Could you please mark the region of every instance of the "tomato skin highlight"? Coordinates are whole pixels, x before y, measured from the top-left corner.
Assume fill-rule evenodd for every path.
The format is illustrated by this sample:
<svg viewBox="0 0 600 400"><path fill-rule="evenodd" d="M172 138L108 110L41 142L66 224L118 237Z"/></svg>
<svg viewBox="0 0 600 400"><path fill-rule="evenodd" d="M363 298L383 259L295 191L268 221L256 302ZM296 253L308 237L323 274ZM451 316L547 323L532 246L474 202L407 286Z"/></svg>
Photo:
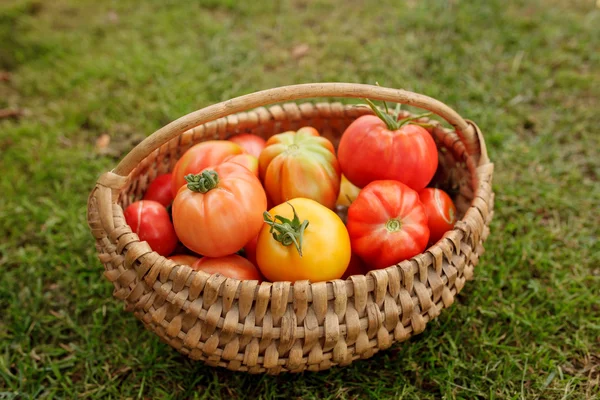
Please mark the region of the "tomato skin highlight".
<svg viewBox="0 0 600 400"><path fill-rule="evenodd" d="M293 219L293 211L290 203L294 207L301 221L308 220L310 224L305 228L302 244L302 257L293 244L286 246L274 239L269 226L265 223L259 234L256 252L258 266L262 274L270 281L289 281L308 280L315 282L337 279L343 275L350 261L351 253L348 233L342 221L333 211L311 199L295 198L286 203L281 204L268 211L272 217L279 215L289 219Z"/></svg>
<svg viewBox="0 0 600 400"><path fill-rule="evenodd" d="M364 187L371 182L378 180L397 180L417 191L422 190L430 182L436 171L438 163L438 154L435 142L427 130L420 126L409 123L394 131L389 130L384 122L375 115L365 115L358 118L347 127L340 141L338 149L338 159L343 173L355 186Z"/></svg>
<svg viewBox="0 0 600 400"><path fill-rule="evenodd" d="M328 139L320 136L317 130L311 127L303 127L296 132L290 131L272 136L267 142L259 158L259 167L260 175L269 198L273 204L277 205L294 198L309 198L318 202L329 208L333 208L339 193L341 174L333 145Z"/></svg>
<svg viewBox="0 0 600 400"><path fill-rule="evenodd" d="M172 203L174 197L173 197L171 188L172 182L172 173L166 173L158 176L151 182L146 191L143 197L143 200L149 200L156 201L166 207Z"/></svg>
<svg viewBox="0 0 600 400"><path fill-rule="evenodd" d="M175 230L181 242L190 250L208 257L220 257L234 253L243 247L247 242L258 234L263 224L263 213L266 208L266 195L257 177L246 168L234 163L227 162L205 170L203 174L217 173L218 181L215 187L205 193L190 190L189 185L182 187L174 200L172 208Z"/></svg>
<svg viewBox="0 0 600 400"><path fill-rule="evenodd" d="M243 148L245 152L259 159L260 154L266 145L266 141L261 137L257 135L251 134L242 134L231 137L229 140L237 144Z"/></svg>
<svg viewBox="0 0 600 400"><path fill-rule="evenodd" d="M200 260L200 257L192 256L194 255L182 254L176 254L168 257L167 258L179 264L184 265L192 266L196 261Z"/></svg>
<svg viewBox="0 0 600 400"><path fill-rule="evenodd" d="M141 241L146 241L152 250L163 256L167 256L172 253L177 245L178 241L176 234L165 207L161 204L155 201L147 200L140 200L129 205L124 211L124 216L127 223L138 236Z"/></svg>
<svg viewBox="0 0 600 400"><path fill-rule="evenodd" d="M258 163L258 159L254 156L250 154L238 154L240 155L235 155L227 157L223 162L232 162L243 166L249 170L257 177L259 176Z"/></svg>
<svg viewBox="0 0 600 400"><path fill-rule="evenodd" d="M235 254L225 256L216 258L204 257L196 261L191 267L197 271L203 271L212 274L219 273L224 276L240 280L255 280L262 281L262 277L256 267L249 260Z"/></svg>
<svg viewBox="0 0 600 400"><path fill-rule="evenodd" d="M397 181L386 180L370 182L361 192L349 208L347 226L352 244L352 250L372 269L378 269L390 266L412 257L422 252L426 248L429 237L429 232L427 216L416 192L407 186Z"/></svg>
<svg viewBox="0 0 600 400"><path fill-rule="evenodd" d="M195 145L188 149L177 162L172 172L172 181L171 190L174 199L180 188L186 184L185 175L190 174L197 174L211 166L220 164L225 161L228 157L239 154L243 154L244 150L238 145L230 141L222 140L210 140Z"/></svg>
<svg viewBox="0 0 600 400"><path fill-rule="evenodd" d="M425 209L428 219L428 224L430 232L429 245L437 243L447 231L452 230L456 222L457 210L449 195L441 189L433 188L424 188L419 194L420 199Z"/></svg>

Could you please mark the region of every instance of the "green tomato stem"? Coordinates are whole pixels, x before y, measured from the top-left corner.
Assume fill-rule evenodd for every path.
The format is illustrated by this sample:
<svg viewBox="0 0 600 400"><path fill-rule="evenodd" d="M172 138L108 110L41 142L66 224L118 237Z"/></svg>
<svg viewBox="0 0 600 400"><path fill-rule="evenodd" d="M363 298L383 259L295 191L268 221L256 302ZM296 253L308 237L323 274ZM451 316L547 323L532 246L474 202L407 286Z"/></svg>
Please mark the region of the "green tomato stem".
<svg viewBox="0 0 600 400"><path fill-rule="evenodd" d="M270 232L275 240L281 243L282 245L287 246L294 244L301 258L302 256L302 248L304 231L309 224L309 220L305 220L301 223L294 207L288 202L293 211L294 215L292 221L279 215L272 217L266 210L263 214L264 222L270 226Z"/></svg>
<svg viewBox="0 0 600 400"><path fill-rule="evenodd" d="M398 219L391 219L386 222L385 226L388 232L396 232L401 230L402 224Z"/></svg>
<svg viewBox="0 0 600 400"><path fill-rule="evenodd" d="M389 130L393 131L397 130L406 125L410 123L420 125L422 124L414 121L424 117L430 116L433 113L429 112L408 117L398 120L395 119L393 115L390 114L386 103L384 101L385 112L381 111L370 99L365 99L370 108L372 109L376 116L380 118L386 125Z"/></svg>
<svg viewBox="0 0 600 400"><path fill-rule="evenodd" d="M219 182L219 178L217 172L213 170L206 170L198 174L189 174L184 177L187 183L187 188L192 191L196 192L205 193L217 187Z"/></svg>

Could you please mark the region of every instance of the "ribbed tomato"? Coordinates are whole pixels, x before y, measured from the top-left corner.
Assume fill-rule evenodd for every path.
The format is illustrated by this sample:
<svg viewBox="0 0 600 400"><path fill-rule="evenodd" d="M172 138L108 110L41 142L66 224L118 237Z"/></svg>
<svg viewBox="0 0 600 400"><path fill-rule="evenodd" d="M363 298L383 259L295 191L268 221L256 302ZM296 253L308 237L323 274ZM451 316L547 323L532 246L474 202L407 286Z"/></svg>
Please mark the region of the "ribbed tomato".
<svg viewBox="0 0 600 400"><path fill-rule="evenodd" d="M165 207L169 206L172 202L174 197L173 197L171 189L172 181L172 174L168 173L157 176L151 183L148 187L143 197L144 200L151 200L156 201L160 203Z"/></svg>
<svg viewBox="0 0 600 400"><path fill-rule="evenodd" d="M174 198L176 196L180 188L186 184L185 176L189 174L197 174L210 166L217 165L225 161L230 156L244 153L243 148L232 142L224 140L214 140L202 142L193 146L185 152L177 162L172 173L172 184L171 189Z"/></svg>
<svg viewBox="0 0 600 400"><path fill-rule="evenodd" d="M166 209L163 205L155 201L147 200L143 200L132 203L124 211L125 220L130 227L138 236L142 241L146 241L152 250L163 256L168 256L175 248L178 242L176 234Z"/></svg>
<svg viewBox="0 0 600 400"><path fill-rule="evenodd" d="M428 224L430 232L429 245L433 244L440 240L446 232L452 229L456 221L456 208L451 199L443 190L435 188L424 188L419 194L420 199L425 209L428 219Z"/></svg>
<svg viewBox="0 0 600 400"><path fill-rule="evenodd" d="M372 268L384 268L410 258L422 252L426 247L429 237L428 219L423 206L419 199L418 193L399 181L384 180L372 182L362 189L360 193L348 210L347 228L350 236L353 252Z"/></svg>
<svg viewBox="0 0 600 400"><path fill-rule="evenodd" d="M264 183L265 189L272 204L277 205L294 198L309 198L329 208L333 208L339 193L341 174L332 143L327 139L320 136L316 129L309 127L304 127L295 132L291 131L275 135L268 140L265 148L260 155L259 164L260 175Z"/></svg>
<svg viewBox="0 0 600 400"><path fill-rule="evenodd" d="M194 252L210 257L219 257L234 253L239 250L251 239L257 235L263 224L263 213L266 209L266 195L258 178L246 168L234 163L226 162L205 170L199 174L185 176L188 184L180 189L173 203L172 209L174 226L180 241Z"/></svg>
<svg viewBox="0 0 600 400"><path fill-rule="evenodd" d="M348 126L340 141L338 149L338 158L343 174L355 185L363 187L375 180L397 180L417 191L422 190L430 182L436 171L438 163L438 154L435 142L427 130L420 126L411 123L411 119L397 121L391 116L380 111L373 105L376 115L365 115L360 117Z"/></svg>
<svg viewBox="0 0 600 400"><path fill-rule="evenodd" d="M262 281L262 277L256 267L248 260L236 254L232 254L226 256L214 258L204 257L195 262L191 267L195 270L201 270L211 274L219 273L227 277L242 280L255 280Z"/></svg>
<svg viewBox="0 0 600 400"><path fill-rule="evenodd" d="M258 158L260 155L266 144L266 140L261 137L253 134L241 134L230 138L229 140L241 146L247 153L252 155Z"/></svg>

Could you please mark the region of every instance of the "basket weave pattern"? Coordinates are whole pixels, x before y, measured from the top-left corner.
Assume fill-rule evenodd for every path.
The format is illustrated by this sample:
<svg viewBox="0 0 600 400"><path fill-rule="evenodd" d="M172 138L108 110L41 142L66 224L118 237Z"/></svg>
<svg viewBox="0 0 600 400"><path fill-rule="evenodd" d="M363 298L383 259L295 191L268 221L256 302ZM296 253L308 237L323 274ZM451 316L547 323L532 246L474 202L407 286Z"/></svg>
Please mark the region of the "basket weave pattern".
<svg viewBox="0 0 600 400"><path fill-rule="evenodd" d="M193 144L210 139L224 139L240 133L254 133L264 137L309 125L316 128L336 145L345 129L352 121L371 110L337 103L288 103L233 113L222 111L226 116L193 127L183 124L157 140L154 134L140 145L141 153L132 155L130 166L101 175L89 198L88 221L106 277L115 287L114 296L124 301L126 310L130 311L165 342L193 359L239 371L276 374L285 371L322 370L337 365L346 365L357 359L370 357L377 352L423 331L427 322L438 316L442 309L451 305L467 280L471 279L489 232L488 227L493 215L493 193L491 189L493 166L488 160L481 134L475 126L474 133L477 147L460 136L433 121L430 131L438 146L444 174L439 178L456 191L455 201L460 219L453 230L424 253L391 267L348 279L316 283L304 281L294 283L242 281L191 270L188 266L179 265L155 253L131 231L123 216L123 209L133 201L140 199L148 185L158 175L170 171L179 157Z"/></svg>

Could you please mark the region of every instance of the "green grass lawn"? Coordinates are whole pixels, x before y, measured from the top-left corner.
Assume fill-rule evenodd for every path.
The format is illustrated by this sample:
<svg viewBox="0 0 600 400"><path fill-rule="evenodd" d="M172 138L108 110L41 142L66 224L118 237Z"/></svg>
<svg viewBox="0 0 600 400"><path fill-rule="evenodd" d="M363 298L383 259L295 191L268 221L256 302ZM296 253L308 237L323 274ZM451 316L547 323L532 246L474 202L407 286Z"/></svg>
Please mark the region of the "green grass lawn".
<svg viewBox="0 0 600 400"><path fill-rule="evenodd" d="M594 1L394 1L264 1L204 0L199 2L151 1L7 0L0 7L0 109L22 109L21 117L0 119L0 399L51 398L340 398L590 399L600 397L600 246L599 242L600 176L600 10ZM207 367L184 358L148 331L112 297L112 285L104 278L85 219L86 199L99 174L113 167L137 140L182 115L221 100L274 86L319 81L374 83L421 92L444 101L482 127L495 168L496 212L485 255L455 304L413 339L345 368L299 375L255 376ZM95 150L96 139L105 132L112 138L108 155Z"/></svg>

